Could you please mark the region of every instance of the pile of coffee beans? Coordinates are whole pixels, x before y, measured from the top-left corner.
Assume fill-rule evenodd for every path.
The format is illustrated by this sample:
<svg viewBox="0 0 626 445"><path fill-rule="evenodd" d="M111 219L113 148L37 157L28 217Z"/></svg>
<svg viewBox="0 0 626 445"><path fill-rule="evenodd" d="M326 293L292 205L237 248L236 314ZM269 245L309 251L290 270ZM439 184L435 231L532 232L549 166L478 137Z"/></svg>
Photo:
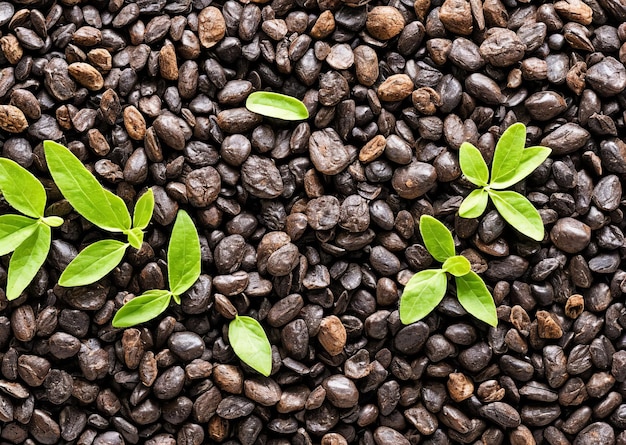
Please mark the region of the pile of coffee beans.
<svg viewBox="0 0 626 445"><path fill-rule="evenodd" d="M626 4L621 0L364 0L0 0L0 154L29 169L46 185L50 214L63 216L64 224L54 231L50 256L25 293L14 302L0 297L0 440L4 443L102 445L130 444L327 445L489 444L626 445L626 286L623 181L626 169ZM150 186L156 199L155 213L141 250L129 249L124 261L106 278L91 286L64 289L56 284L61 271L88 244L107 236L77 215L51 182L41 144L47 138L63 143L132 209L137 197ZM457 209L473 188L459 170L458 148L466 140L476 145L489 163L501 132L516 121L527 124L528 144L552 147L552 156L515 188L538 208L547 230L542 243L514 231L491 207L479 219L459 219ZM488 284L498 307L499 326L493 329L468 315L457 301L453 285L435 312L423 320L404 327L398 316L398 300L411 275L434 264L419 235L417 223L422 214L434 215L454 231L456 246ZM160 319L132 328L115 330L110 323L117 309L139 293L167 285L167 243L178 208L188 210L200 231L203 275ZM259 319L273 346L272 376L263 378L236 358L228 340L228 321L236 313ZM245 109L247 95L263 89L301 98L311 117L298 123L265 118ZM0 261L0 283L4 288L10 256ZM16 213L2 199L0 213Z"/></svg>

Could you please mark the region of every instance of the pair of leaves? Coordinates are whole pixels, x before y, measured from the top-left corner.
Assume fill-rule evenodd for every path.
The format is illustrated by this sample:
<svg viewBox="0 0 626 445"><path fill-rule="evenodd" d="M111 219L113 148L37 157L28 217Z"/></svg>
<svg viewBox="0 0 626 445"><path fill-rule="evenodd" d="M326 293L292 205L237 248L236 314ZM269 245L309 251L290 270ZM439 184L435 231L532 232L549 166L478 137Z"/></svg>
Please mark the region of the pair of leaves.
<svg viewBox="0 0 626 445"><path fill-rule="evenodd" d="M9 265L7 281L6 296L9 301L18 298L34 277L47 257L51 242L51 227L58 227L63 223L63 219L55 216L45 217L44 215L47 197L44 187L32 174L15 162L3 157L0 161L0 188L6 201L14 208L27 216L8 214L0 216L0 256L13 252Z"/></svg>
<svg viewBox="0 0 626 445"><path fill-rule="evenodd" d="M420 232L425 245L430 254L438 261L443 263L442 269L426 270L416 273L406 285L400 300L400 320L405 324L413 323L425 317L436 308L445 295L447 288L447 273L453 275L456 283L458 300L466 311L481 320L493 326L497 326L497 317L495 305L492 297L483 281L471 268L469 261L464 257L456 254L453 237L449 230L440 222L428 215L423 215L420 219Z"/></svg>
<svg viewBox="0 0 626 445"><path fill-rule="evenodd" d="M180 304L180 295L187 291L197 280L201 271L201 255L199 237L195 226L189 215L184 211L180 209L173 227L168 248L167 262L169 290L151 290L131 300L118 310L112 322L113 326L121 328L128 327L151 320L166 310L172 297Z"/></svg>
<svg viewBox="0 0 626 445"><path fill-rule="evenodd" d="M503 133L496 146L492 163L491 174L479 150L471 144L466 142L461 145L459 153L459 161L462 172L468 180L480 188L470 193L463 202L459 210L459 216L466 218L474 218L479 216L485 211L490 197L498 211L506 221L519 231L533 239L540 241L544 236L544 229L542 220L538 212L526 198L515 192L503 190L517 183L533 172L537 167L541 165L551 152L549 148L539 146L524 148L526 137L526 128L521 122L512 125Z"/></svg>
<svg viewBox="0 0 626 445"><path fill-rule="evenodd" d="M104 188L93 175L84 166L81 161L65 147L53 141L44 141L44 150L49 170L59 190L76 211L93 224L105 230L116 233L124 233L127 237L127 243L114 240L103 240L92 244L80 252L64 271L59 279L59 284L66 287L83 286L99 280L116 267L121 261L128 247L141 248L143 241L143 231L149 223L154 209L154 198L151 188L139 198L135 206L132 222L126 205L122 199Z"/></svg>
<svg viewBox="0 0 626 445"><path fill-rule="evenodd" d="M246 107L249 111L266 116L286 120L300 120L307 119L309 115L307 108L300 100L290 96L272 92L259 91L250 94L246 101Z"/></svg>

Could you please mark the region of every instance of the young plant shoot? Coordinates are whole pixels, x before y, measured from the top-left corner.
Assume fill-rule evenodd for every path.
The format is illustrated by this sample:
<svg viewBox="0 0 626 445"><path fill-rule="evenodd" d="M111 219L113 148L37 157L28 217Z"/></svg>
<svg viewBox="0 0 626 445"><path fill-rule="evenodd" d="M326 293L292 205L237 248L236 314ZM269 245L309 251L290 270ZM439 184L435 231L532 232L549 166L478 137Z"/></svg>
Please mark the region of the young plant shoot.
<svg viewBox="0 0 626 445"><path fill-rule="evenodd" d="M124 328L148 321L158 316L168 308L171 298L180 305L180 295L192 287L200 275L201 269L201 255L199 237L195 226L189 215L184 210L179 210L172 231L167 254L167 265L169 290L154 289L132 299L118 310L112 321L113 327Z"/></svg>
<svg viewBox="0 0 626 445"><path fill-rule="evenodd" d="M464 200L459 209L459 216L466 218L476 218L484 213L490 197L499 214L512 226L520 232L534 240L541 241L544 236L544 228L542 220L538 212L527 198L516 192L503 190L520 181L533 172L552 153L550 148L539 146L524 148L526 137L526 127L521 122L512 125L503 133L496 146L491 168L491 176L485 162L479 150L467 141L460 146L459 159L461 169L466 178L479 188L471 192Z"/></svg>
<svg viewBox="0 0 626 445"><path fill-rule="evenodd" d="M5 214L0 216L0 255L5 255L13 252L8 270L6 294L8 301L18 298L35 276L47 257L51 242L51 228L60 226L64 220L57 216L44 216L47 197L44 187L32 174L15 162L5 158L0 158L0 190L8 204L25 215Z"/></svg>
<svg viewBox="0 0 626 445"><path fill-rule="evenodd" d="M246 364L264 376L269 376L272 369L272 355L271 346L263 328L258 321L250 317L237 315L229 324L229 341L236 355Z"/></svg>
<svg viewBox="0 0 626 445"><path fill-rule="evenodd" d="M303 120L308 118L309 114L305 105L299 100L293 97L278 93L270 92L260 91L251 93L246 100L246 108L250 111L264 116L276 118L284 120Z"/></svg>
<svg viewBox="0 0 626 445"><path fill-rule="evenodd" d="M101 240L90 245L80 252L62 273L59 279L59 285L69 287L88 285L101 279L120 263L128 247L141 248L145 229L149 223L154 209L154 198L152 190L148 189L137 201L132 221L126 205L122 199L104 188L93 175L84 166L81 161L65 147L53 141L44 141L44 148L46 159L51 175L62 194L77 212L90 222L104 230L126 235L127 243L116 240Z"/></svg>
<svg viewBox="0 0 626 445"><path fill-rule="evenodd" d="M443 224L431 216L423 215L420 219L419 229L426 248L436 261L443 263L441 269L424 270L415 274L406 285L400 300L400 318L403 324L411 324L423 318L436 308L445 295L447 288L448 274L454 276L457 292L457 297L460 303L466 311L475 317L492 326L497 326L497 319L496 308L492 297L483 281L471 268L469 261L464 257L456 254L452 234Z"/></svg>

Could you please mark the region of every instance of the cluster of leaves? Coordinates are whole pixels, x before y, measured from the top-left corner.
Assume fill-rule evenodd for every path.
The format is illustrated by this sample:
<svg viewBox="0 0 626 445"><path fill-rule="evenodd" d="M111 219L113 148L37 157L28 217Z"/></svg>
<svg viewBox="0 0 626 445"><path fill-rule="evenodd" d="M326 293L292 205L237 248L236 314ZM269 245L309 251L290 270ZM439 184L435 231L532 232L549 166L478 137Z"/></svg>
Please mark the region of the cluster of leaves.
<svg viewBox="0 0 626 445"><path fill-rule="evenodd" d="M452 275L456 283L456 291L459 302L468 313L492 326L497 326L497 317L495 304L491 295L482 279L471 268L470 262L464 256L456 255L454 241L451 233L441 222L430 216L424 215L420 218L419 229L425 246L434 259L442 263L441 269L431 269L418 272L408 281L401 296L399 312L402 323L407 324L413 323L423 318L436 308L446 294L448 278L448 274Z"/></svg>
<svg viewBox="0 0 626 445"><path fill-rule="evenodd" d="M62 218L55 216L44 216L47 198L43 185L29 172L14 161L3 158L0 161L0 188L7 203L25 215L5 214L0 216L0 255L13 254L9 263L6 292L7 300L17 299L35 276L47 257L51 243L51 228L60 226L63 222Z"/></svg>
<svg viewBox="0 0 626 445"><path fill-rule="evenodd" d="M464 200L459 209L459 216L466 218L475 218L483 214L490 198L500 215L512 226L520 232L534 240L541 241L544 236L544 228L542 220L538 212L526 197L516 192L503 190L519 182L534 171L551 153L550 148L539 146L524 148L526 139L526 128L521 122L512 125L503 133L496 146L494 154L490 173L481 153L476 147L466 141L460 146L459 157L460 166L463 173L468 180L479 188L471 192Z"/></svg>
<svg viewBox="0 0 626 445"><path fill-rule="evenodd" d="M290 96L272 92L260 91L249 94L246 102L246 106L248 110L261 115L286 120L300 120L307 119L309 115L307 108L300 100Z"/></svg>
<svg viewBox="0 0 626 445"><path fill-rule="evenodd" d="M93 224L106 231L124 234L128 238L126 243L116 240L103 240L95 242L81 251L66 268L59 279L59 285L66 287L84 286L93 283L104 277L120 263L129 245L139 250L143 242L144 230L150 222L154 207L154 198L151 188L137 200L132 221L126 205L122 199L103 187L93 175L85 167L80 160L65 147L53 141L44 141L44 151L49 171L59 190L76 211Z"/></svg>

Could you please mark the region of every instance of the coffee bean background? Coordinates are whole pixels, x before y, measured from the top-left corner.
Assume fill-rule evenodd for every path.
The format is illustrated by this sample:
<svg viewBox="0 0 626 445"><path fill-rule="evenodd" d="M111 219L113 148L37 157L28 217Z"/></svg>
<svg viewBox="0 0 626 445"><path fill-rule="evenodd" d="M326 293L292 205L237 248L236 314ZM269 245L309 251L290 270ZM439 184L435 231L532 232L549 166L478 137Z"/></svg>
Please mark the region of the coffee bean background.
<svg viewBox="0 0 626 445"><path fill-rule="evenodd" d="M11 302L0 297L0 439L5 443L50 444L334 444L386 445L425 444L626 444L626 289L623 182L626 172L625 120L626 116L626 7L621 0L561 0L541 3L524 0L215 0L0 0L0 154L29 169L46 185L50 214L63 216L65 223L55 231L49 258L23 296ZM65 289L56 284L61 272L81 248L105 236L75 213L51 182L41 147L46 138L63 143L132 208L138 195L152 186L157 206L142 249L132 249L109 276L90 287ZM515 189L537 206L547 229L544 240L537 243L516 232L490 207L482 217L466 221L455 214L471 187L459 169L458 148L466 140L476 145L489 162L501 132L518 120L528 126L527 145L551 146L553 155ZM402 326L397 301L411 275L434 264L420 239L417 222L422 214L434 215L454 231L457 247L492 289L500 322L492 329L466 314L451 289L434 313L418 323ZM189 210L200 231L203 275L159 320L123 330L110 327L115 311L136 294L166 284L166 246L177 209ZM260 319L273 346L273 372L265 379L238 360L228 344L228 322L237 313ZM243 105L250 92L268 89L303 100L311 115L306 122L286 122L250 113ZM5 285L9 256L0 261L0 284ZM0 213L14 212L2 199Z"/></svg>

